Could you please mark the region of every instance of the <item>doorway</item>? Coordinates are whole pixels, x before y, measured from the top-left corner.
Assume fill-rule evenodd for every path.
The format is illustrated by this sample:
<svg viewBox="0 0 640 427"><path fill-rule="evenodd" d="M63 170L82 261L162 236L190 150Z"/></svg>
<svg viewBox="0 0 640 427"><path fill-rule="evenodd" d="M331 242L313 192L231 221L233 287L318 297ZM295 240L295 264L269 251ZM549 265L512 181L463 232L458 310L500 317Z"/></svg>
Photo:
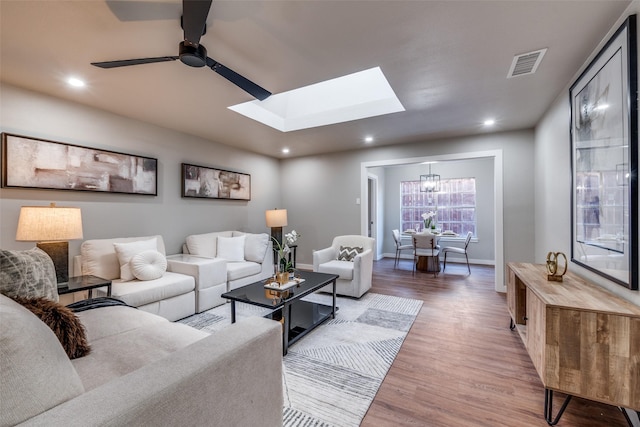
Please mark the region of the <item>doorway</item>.
<svg viewBox="0 0 640 427"><path fill-rule="evenodd" d="M506 292L506 286L504 280L504 245L503 238L504 234L503 213L503 169L502 150L490 150L490 151L459 153L435 156L384 160L361 163L361 194L364 199L361 208L361 235L367 235L370 220L369 207L369 181L370 177L369 168L413 164L427 162L453 160L461 160L481 158L492 158L494 163L494 232L495 290L499 292Z"/></svg>

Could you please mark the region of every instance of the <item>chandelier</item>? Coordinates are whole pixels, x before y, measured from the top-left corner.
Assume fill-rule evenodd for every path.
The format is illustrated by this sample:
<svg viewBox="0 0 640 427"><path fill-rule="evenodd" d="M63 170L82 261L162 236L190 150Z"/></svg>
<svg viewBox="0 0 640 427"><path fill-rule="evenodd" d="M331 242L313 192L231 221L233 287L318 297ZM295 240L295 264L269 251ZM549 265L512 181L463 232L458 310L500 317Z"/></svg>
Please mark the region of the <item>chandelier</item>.
<svg viewBox="0 0 640 427"><path fill-rule="evenodd" d="M440 192L440 175L432 173L431 168L431 164L429 164L429 173L425 175L420 175L420 192Z"/></svg>

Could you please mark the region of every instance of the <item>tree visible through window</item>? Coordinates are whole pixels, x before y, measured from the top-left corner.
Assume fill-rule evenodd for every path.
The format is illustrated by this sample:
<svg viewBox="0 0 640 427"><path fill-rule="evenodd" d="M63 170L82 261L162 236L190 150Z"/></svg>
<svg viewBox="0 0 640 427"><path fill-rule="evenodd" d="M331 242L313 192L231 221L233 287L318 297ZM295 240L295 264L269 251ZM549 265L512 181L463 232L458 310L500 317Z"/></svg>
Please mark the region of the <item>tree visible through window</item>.
<svg viewBox="0 0 640 427"><path fill-rule="evenodd" d="M442 230L451 230L460 235L466 235L469 230L476 236L476 187L475 178L459 178L455 179L440 180L441 192L420 192L420 181L404 181L400 182L401 206L401 230L413 229L421 231L424 227L422 216L423 213L435 210L437 212L436 219L436 227Z"/></svg>

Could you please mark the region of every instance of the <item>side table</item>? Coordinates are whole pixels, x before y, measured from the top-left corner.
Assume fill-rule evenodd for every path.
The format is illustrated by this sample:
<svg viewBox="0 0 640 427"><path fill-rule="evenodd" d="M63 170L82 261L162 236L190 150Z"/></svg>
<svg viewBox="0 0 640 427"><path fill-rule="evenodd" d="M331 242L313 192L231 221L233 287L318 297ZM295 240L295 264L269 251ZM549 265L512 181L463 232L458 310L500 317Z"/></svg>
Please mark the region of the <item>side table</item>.
<svg viewBox="0 0 640 427"><path fill-rule="evenodd" d="M96 288L107 287L107 296L111 297L111 288L112 284L111 280L104 279L93 275L82 275L84 276L69 277L69 281L58 283L58 294L62 295L87 290L88 292L88 299L92 299L93 295L92 291Z"/></svg>

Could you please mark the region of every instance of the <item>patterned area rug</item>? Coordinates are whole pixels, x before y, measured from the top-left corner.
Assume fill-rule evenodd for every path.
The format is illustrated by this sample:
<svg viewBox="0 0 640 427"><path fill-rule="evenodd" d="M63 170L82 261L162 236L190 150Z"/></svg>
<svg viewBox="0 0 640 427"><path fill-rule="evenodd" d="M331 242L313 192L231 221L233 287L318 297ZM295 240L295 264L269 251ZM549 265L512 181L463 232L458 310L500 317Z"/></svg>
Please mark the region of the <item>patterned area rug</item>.
<svg viewBox="0 0 640 427"><path fill-rule="evenodd" d="M290 347L283 361L285 404L283 425L287 427L343 427L358 426L364 417L416 317L422 306L422 301L369 293L358 300L338 297L337 304L339 309L335 319L328 321ZM196 328L212 332L228 325L230 321L230 306L226 304L179 321ZM245 304L236 304L237 318L268 314L268 310ZM314 294L303 299L327 304L331 304L331 296L326 294Z"/></svg>

